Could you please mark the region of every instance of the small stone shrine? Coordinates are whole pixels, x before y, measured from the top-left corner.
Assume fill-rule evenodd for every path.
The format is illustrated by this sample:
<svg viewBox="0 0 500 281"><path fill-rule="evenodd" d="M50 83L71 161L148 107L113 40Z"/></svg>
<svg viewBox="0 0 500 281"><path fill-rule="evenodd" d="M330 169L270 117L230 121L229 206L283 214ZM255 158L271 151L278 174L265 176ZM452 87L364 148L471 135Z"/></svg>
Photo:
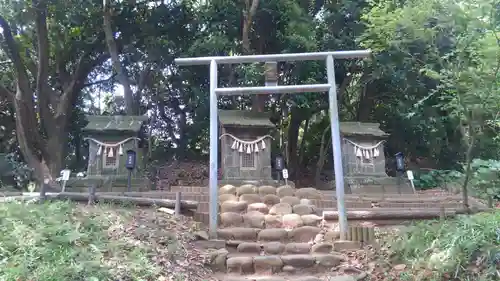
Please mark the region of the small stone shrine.
<svg viewBox="0 0 500 281"><path fill-rule="evenodd" d="M386 171L386 162L384 150L384 144L388 135L380 129L380 124L376 123L344 122L340 122L340 131L342 139L342 147L346 192L357 194L372 194L377 193L381 194L388 193L403 193L407 194L414 193L413 187L407 181L387 176Z"/></svg>
<svg viewBox="0 0 500 281"><path fill-rule="evenodd" d="M126 176L128 172L125 166L127 150L132 150L136 152L137 158L137 168L134 172L135 177L142 166L144 153L141 146L141 129L143 124L148 118L144 116L87 116L88 124L83 130L86 136L85 140L89 142L89 150L87 174L89 176L111 175Z"/></svg>
<svg viewBox="0 0 500 281"><path fill-rule="evenodd" d="M384 143L388 135L380 129L378 123L343 122L342 122L340 124L340 131L342 139L342 146L344 169L344 174L347 176L386 176L385 166Z"/></svg>
<svg viewBox="0 0 500 281"><path fill-rule="evenodd" d="M221 169L223 174L223 180L229 181L262 180L272 180L271 163L271 146L272 136L269 134L271 129L275 127L273 123L269 120L269 116L264 113L250 111L230 110L219 110L220 136Z"/></svg>

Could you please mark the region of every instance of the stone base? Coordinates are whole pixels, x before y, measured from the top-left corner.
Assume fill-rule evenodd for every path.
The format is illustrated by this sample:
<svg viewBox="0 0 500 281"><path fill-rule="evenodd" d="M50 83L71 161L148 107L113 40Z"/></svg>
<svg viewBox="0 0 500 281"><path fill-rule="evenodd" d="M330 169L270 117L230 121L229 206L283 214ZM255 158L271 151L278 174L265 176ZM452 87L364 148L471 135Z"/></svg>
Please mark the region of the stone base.
<svg viewBox="0 0 500 281"><path fill-rule="evenodd" d="M345 177L345 183L346 193L357 194L381 194L386 193L395 194L399 193L404 194L413 194L414 191L410 183L407 179L403 178L399 179L395 177L381 176L375 175L361 175L357 176L353 176Z"/></svg>
<svg viewBox="0 0 500 281"><path fill-rule="evenodd" d="M126 175L117 175L115 176L89 176L85 178L70 178L66 185L66 190L72 192L88 192L89 185L95 184L98 192L124 192L128 191L128 179ZM148 179L141 177L133 177L131 180L131 187L132 191L148 191L152 189L152 187Z"/></svg>
<svg viewBox="0 0 500 281"><path fill-rule="evenodd" d="M282 180L278 182L277 180L267 179L257 179L253 180L245 179L221 179L223 180L219 180L219 186L228 185L240 186L246 184L251 184L257 186L261 186L266 185L278 187L279 186L285 185L285 182ZM287 181L288 185L295 187L295 184L291 181Z"/></svg>

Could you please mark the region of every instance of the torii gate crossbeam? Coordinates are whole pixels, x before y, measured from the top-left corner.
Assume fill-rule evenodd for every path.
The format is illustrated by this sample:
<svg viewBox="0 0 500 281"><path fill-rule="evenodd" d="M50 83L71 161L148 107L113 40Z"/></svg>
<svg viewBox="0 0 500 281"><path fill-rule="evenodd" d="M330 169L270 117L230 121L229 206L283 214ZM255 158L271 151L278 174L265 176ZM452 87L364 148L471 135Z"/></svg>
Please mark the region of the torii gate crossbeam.
<svg viewBox="0 0 500 281"><path fill-rule="evenodd" d="M209 178L210 202L209 214L210 234L213 239L217 236L218 214L218 114L217 95L263 94L286 93L321 92L329 91L329 109L331 125L331 131L337 202L341 239L345 239L347 231L347 220L344 201L344 180L340 136L337 97L337 86L335 80L334 59L344 59L365 58L371 54L371 50L355 50L351 51L341 51L306 53L259 55L186 58L175 58L175 63L180 66L195 65L210 65L210 167ZM276 61L312 61L314 60L326 60L327 78L327 84L290 85L286 86L242 87L228 88L218 88L218 78L217 64L232 64Z"/></svg>

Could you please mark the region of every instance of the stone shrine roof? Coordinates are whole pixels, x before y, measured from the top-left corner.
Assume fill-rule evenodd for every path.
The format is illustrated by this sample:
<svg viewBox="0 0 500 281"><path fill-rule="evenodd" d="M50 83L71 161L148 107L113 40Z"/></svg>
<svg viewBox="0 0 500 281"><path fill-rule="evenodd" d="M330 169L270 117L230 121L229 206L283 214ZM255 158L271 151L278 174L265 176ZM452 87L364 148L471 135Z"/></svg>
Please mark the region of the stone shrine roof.
<svg viewBox="0 0 500 281"><path fill-rule="evenodd" d="M128 116L116 115L112 116L94 115L85 116L89 122L83 130L85 132L131 132L136 133L140 131L143 122L147 120L147 116Z"/></svg>
<svg viewBox="0 0 500 281"><path fill-rule="evenodd" d="M270 115L267 113L250 111L238 110L219 110L219 121L222 126L250 127L257 127L274 128L275 126L270 120Z"/></svg>
<svg viewBox="0 0 500 281"><path fill-rule="evenodd" d="M345 136L366 136L385 137L389 135L381 130L379 123L372 123L352 122L340 122L340 133Z"/></svg>

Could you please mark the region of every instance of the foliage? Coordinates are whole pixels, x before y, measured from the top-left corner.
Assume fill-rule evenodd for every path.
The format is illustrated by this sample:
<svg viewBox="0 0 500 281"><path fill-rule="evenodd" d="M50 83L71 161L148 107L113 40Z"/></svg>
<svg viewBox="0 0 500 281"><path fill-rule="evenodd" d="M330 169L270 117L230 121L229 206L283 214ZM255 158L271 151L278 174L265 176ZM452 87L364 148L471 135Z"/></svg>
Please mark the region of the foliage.
<svg viewBox="0 0 500 281"><path fill-rule="evenodd" d="M119 60L134 92L135 107L152 118L147 124L155 140L151 142L151 154L156 167L172 160L208 160L208 72L205 66L179 67L173 62L174 58L219 55L261 54L370 48L375 52L368 60L335 60L335 70L338 87L340 120L346 121L377 122L390 136L386 144L387 156L402 151L413 163L418 158L428 160L424 168L454 170L464 160L469 141L466 137L472 132L475 139L471 158L496 159L500 156L499 122L495 110L498 106L498 77L495 72L498 55L498 0L482 0L471 2L426 0L328 1L277 0L263 1L111 1L112 24ZM77 170L83 169L86 162L85 144L81 130L85 123L84 114L125 113L123 97L113 94L123 91L110 62L103 31L103 1L44 1L48 6L47 20L49 53L47 88L54 89L59 97L62 86L72 80L60 74L74 74L79 58L89 53L84 73L77 79L68 123L61 134L46 134L47 127L56 123L44 118L35 120L36 132L40 131L42 140L52 136L60 136L60 142L41 143L35 150L62 151L63 157L41 157L50 162L63 162L48 168L57 172L65 166ZM331 154L331 145L322 142L322 134L329 127L327 94L305 94L293 95L270 95L265 104L266 110L270 112L283 141L274 143L272 153L286 155L291 176L306 180L316 166L327 170L332 164L332 157L318 158L321 146L326 148L325 154ZM12 27L16 41L26 62L38 63L37 30L30 2L0 0L0 13ZM279 84L325 83L325 62L290 62L279 64ZM219 83L221 87L244 85L263 85L262 66L257 64L219 66ZM13 105L10 99L0 96L0 124L3 128L0 151L11 152L11 147L21 147L16 136ZM16 72L6 51L0 51L1 82L11 93L15 91ZM232 96L219 98L220 109L251 109L253 100L247 96ZM249 29L249 46L243 46L243 29L248 3L259 2ZM434 185L427 176L422 176L422 186ZM29 78L32 85L37 78L29 68Z"/></svg>
<svg viewBox="0 0 500 281"><path fill-rule="evenodd" d="M9 164L12 169L11 172L12 170L13 175L18 187L22 189L26 186L29 181L32 180L32 175L33 169L31 168L25 163L21 161L19 155L12 153L10 153L5 156L8 164Z"/></svg>
<svg viewBox="0 0 500 281"><path fill-rule="evenodd" d="M463 173L455 170L431 170L429 171L419 171L415 173L415 178L414 183L416 188L423 190L435 188L443 188L448 190L447 186L450 184L456 183L458 180L463 178Z"/></svg>
<svg viewBox="0 0 500 281"><path fill-rule="evenodd" d="M391 242L391 248L397 258L411 265L415 275L413 280L440 280L444 278L448 280L472 280L489 281L498 280L498 265L500 261L500 210L495 212L478 214L473 216L461 216L457 218L440 222L422 222L398 234Z"/></svg>
<svg viewBox="0 0 500 281"><path fill-rule="evenodd" d="M66 280L114 280L126 278L130 280L147 280L157 273L157 268L149 262L146 251L140 247L132 247L122 241L110 240L108 230L112 227L129 219L126 212L122 212L119 216L113 215L106 206L101 206L100 212L89 212L71 203L64 202L42 204L6 203L0 204L0 212L2 216L0 220L0 280L34 280L43 281ZM113 263L115 259L120 263Z"/></svg>
<svg viewBox="0 0 500 281"><path fill-rule="evenodd" d="M491 160L474 159L472 162L472 175L471 184L473 188L474 195L480 198L488 200L494 198L492 199L500 200L500 160Z"/></svg>

